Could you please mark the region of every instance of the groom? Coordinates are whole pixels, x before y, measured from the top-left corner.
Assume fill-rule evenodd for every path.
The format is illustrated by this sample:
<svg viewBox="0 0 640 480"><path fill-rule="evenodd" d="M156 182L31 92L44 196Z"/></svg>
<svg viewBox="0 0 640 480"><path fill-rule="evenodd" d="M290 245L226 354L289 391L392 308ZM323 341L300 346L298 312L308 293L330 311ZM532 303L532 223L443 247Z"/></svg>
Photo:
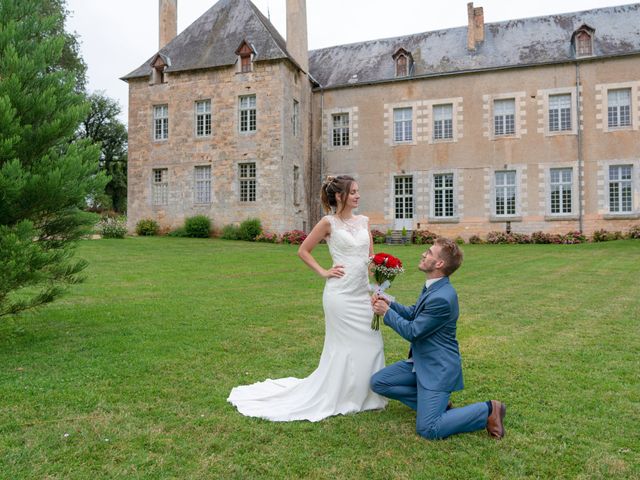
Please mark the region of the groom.
<svg viewBox="0 0 640 480"><path fill-rule="evenodd" d="M455 290L449 281L449 276L455 272L462 262L463 254L456 243L446 238L438 238L433 245L423 254L418 269L426 273L426 284L415 305L410 307L393 302L389 303L381 297L373 297L374 312L384 317L384 322L411 343L410 358L391 365L374 374L371 379L371 389L378 394L400 401L417 412L416 429L418 434L428 439L442 439L454 434L479 430L485 428L492 437L499 439L504 436L503 420L507 406L495 400L448 409L450 393L463 388L461 361L456 334L456 324L459 315L458 298Z"/></svg>

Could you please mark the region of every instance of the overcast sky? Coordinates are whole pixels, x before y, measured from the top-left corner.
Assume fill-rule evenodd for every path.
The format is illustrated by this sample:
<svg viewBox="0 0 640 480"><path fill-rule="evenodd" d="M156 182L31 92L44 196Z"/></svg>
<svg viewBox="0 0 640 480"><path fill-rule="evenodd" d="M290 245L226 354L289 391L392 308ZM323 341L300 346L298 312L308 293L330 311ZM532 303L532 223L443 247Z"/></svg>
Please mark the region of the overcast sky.
<svg viewBox="0 0 640 480"><path fill-rule="evenodd" d="M82 55L88 66L89 91L102 90L110 97L118 100L123 110L122 121L126 123L128 86L118 79L138 67L158 50L158 0L66 0L71 13L66 28L80 36ZM310 49L462 26L467 24L467 0L434 1L430 0L307 0L307 18ZM566 12L632 3L621 0L481 0L473 3L484 8L485 23ZM178 34L214 5L216 0L178 0ZM253 0L254 4L270 19L280 33L286 38L285 0Z"/></svg>

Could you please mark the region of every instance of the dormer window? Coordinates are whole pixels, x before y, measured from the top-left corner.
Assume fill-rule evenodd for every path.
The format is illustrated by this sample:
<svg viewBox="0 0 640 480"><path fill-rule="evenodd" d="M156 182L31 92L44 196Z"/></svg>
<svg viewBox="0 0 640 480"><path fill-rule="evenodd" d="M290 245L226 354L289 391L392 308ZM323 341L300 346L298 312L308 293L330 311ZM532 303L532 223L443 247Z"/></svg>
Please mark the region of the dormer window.
<svg viewBox="0 0 640 480"><path fill-rule="evenodd" d="M593 55L593 36L595 29L585 24L575 31L572 37L573 46L576 57L587 57Z"/></svg>
<svg viewBox="0 0 640 480"><path fill-rule="evenodd" d="M239 56L238 63L239 66L238 71L240 73L245 73L253 71L253 60L256 52L252 45L245 40L244 39L238 48L234 53Z"/></svg>
<svg viewBox="0 0 640 480"><path fill-rule="evenodd" d="M402 55L401 55L397 58L396 63L396 76L398 77L407 76L407 60L406 56Z"/></svg>
<svg viewBox="0 0 640 480"><path fill-rule="evenodd" d="M151 85L166 83L165 72L166 68L170 66L170 59L166 56L158 53L154 58L151 63L152 70L151 79Z"/></svg>
<svg viewBox="0 0 640 480"><path fill-rule="evenodd" d="M404 77L408 76L413 73L413 59L410 52L407 51L400 47L392 57L395 63L395 77Z"/></svg>

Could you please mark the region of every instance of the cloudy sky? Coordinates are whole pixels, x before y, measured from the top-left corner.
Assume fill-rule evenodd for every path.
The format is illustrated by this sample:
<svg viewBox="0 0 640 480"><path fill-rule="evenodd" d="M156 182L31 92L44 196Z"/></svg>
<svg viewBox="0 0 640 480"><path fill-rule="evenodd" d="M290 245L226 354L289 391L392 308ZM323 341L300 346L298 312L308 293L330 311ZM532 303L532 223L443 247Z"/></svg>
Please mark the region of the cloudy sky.
<svg viewBox="0 0 640 480"><path fill-rule="evenodd" d="M158 50L158 0L66 0L71 13L66 29L76 32L80 38L83 58L88 65L89 90L102 90L110 97L118 100L123 110L122 121L126 122L128 86L118 78L138 67ZM307 0L309 49L461 26L467 25L467 0L450 0L443 2L428 0ZM477 0L474 5L484 7L485 22L494 22L512 19L568 12L631 3L623 0L545 0L527 1L505 0ZM178 0L178 33L182 31L213 5L216 0ZM282 35L286 37L285 0L253 0L254 4L268 17Z"/></svg>

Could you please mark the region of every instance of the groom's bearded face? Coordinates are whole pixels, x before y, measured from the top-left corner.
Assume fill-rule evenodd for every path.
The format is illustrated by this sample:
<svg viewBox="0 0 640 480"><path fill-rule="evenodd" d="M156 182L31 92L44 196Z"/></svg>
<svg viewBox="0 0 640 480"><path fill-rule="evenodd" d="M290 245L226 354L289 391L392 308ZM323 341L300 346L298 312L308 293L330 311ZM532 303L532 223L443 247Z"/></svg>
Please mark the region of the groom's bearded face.
<svg viewBox="0 0 640 480"><path fill-rule="evenodd" d="M418 267L422 272L429 273L438 270L437 264L442 261L438 257L441 246L434 245L428 250L422 254L421 260Z"/></svg>

